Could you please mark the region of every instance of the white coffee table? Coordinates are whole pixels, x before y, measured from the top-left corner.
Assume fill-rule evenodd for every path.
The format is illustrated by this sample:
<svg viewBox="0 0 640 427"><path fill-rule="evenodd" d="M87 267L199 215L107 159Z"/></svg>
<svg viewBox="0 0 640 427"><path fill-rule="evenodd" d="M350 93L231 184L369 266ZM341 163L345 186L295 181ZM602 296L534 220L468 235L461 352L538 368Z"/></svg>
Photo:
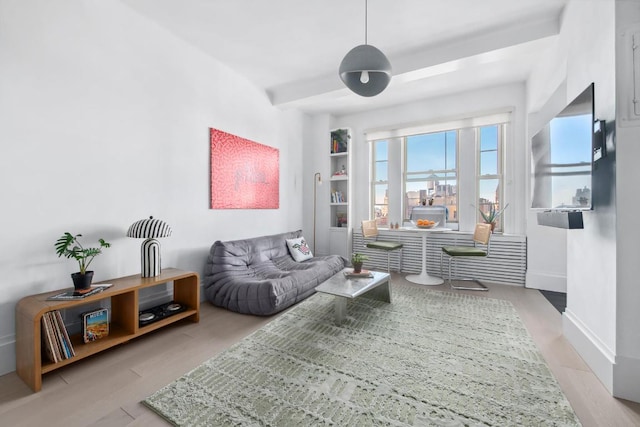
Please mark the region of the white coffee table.
<svg viewBox="0 0 640 427"><path fill-rule="evenodd" d="M362 296L368 298L391 303L390 275L387 273L371 271L373 278L347 278L344 272L351 272L352 268L346 268L330 278L316 287L316 291L336 296L335 297L335 318L337 323L341 323L346 317L347 300Z"/></svg>

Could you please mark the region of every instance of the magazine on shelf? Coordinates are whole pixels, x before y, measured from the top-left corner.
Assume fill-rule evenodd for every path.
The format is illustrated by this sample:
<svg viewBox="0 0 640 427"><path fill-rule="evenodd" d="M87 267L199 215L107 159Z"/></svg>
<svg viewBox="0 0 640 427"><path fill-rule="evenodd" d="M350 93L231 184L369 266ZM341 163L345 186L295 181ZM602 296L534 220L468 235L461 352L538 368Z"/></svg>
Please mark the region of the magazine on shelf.
<svg viewBox="0 0 640 427"><path fill-rule="evenodd" d="M89 311L81 314L82 322L82 335L84 343L88 343L109 335L109 323L108 308L101 308L95 310Z"/></svg>
<svg viewBox="0 0 640 427"><path fill-rule="evenodd" d="M83 291L79 291L72 289L53 295L47 298L47 300L78 300L83 299L89 296L99 293L112 286L112 284L108 284L97 284L93 285L88 289Z"/></svg>

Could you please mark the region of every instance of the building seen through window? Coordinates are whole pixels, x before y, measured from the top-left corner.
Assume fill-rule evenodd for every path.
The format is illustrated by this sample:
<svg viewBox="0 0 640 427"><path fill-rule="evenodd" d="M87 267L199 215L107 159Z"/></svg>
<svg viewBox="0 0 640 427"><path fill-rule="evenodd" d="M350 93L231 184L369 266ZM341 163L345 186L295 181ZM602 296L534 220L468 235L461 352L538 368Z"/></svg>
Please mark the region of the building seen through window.
<svg viewBox="0 0 640 427"><path fill-rule="evenodd" d="M380 141L375 141L373 145L373 156L374 160L373 169L373 186L374 204L373 208L374 212L374 219L376 219L378 226L384 227L388 227L388 206L389 202L388 193L388 141L382 140Z"/></svg>
<svg viewBox="0 0 640 427"><path fill-rule="evenodd" d="M427 134L416 135L406 137L406 171L404 205L404 218L410 218L413 207L421 205L445 206L447 210L447 222L457 222L458 218L457 183L457 131L449 131Z"/></svg>

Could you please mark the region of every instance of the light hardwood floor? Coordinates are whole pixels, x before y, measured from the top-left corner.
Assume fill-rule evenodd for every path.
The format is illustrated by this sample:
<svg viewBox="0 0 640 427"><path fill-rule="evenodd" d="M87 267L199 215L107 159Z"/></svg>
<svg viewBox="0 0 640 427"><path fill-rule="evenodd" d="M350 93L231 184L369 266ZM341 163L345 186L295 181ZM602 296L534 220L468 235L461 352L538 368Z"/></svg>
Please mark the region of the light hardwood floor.
<svg viewBox="0 0 640 427"><path fill-rule="evenodd" d="M166 422L138 402L164 385L174 380L273 319L236 314L203 302L201 306L201 319L198 324L181 323L139 338L101 354L45 375L42 392L34 393L13 373L0 377L0 426L166 426ZM508 300L513 303L584 426L640 426L640 404L613 398L563 337L561 331L561 316L538 291L520 287L489 284L489 292L460 291L483 297L490 297ZM427 288L431 290L449 290L445 285ZM393 279L407 282L400 276L394 274Z"/></svg>

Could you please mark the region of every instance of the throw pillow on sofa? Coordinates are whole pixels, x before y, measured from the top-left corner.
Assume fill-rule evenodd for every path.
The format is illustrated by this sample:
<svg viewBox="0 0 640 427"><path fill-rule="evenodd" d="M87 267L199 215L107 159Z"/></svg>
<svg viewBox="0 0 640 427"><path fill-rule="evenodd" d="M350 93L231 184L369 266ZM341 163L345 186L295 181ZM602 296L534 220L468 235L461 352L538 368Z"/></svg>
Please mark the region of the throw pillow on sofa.
<svg viewBox="0 0 640 427"><path fill-rule="evenodd" d="M314 257L304 237L292 239L286 239L286 243L290 253L296 262L301 262Z"/></svg>

